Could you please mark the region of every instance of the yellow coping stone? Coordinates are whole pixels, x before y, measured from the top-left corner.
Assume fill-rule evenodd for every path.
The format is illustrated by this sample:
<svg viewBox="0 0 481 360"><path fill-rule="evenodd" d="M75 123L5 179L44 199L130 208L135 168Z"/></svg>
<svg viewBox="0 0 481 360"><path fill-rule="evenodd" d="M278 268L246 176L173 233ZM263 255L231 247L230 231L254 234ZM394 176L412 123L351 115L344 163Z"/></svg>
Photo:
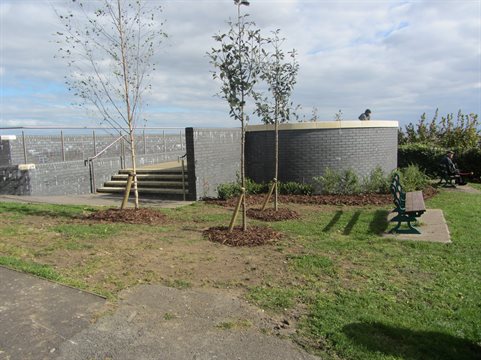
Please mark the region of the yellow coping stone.
<svg viewBox="0 0 481 360"><path fill-rule="evenodd" d="M369 120L365 121L355 120L347 120L345 121L325 121L309 122L295 123L279 124L279 130L297 130L320 129L334 129L357 128L399 128L399 122L394 120L375 120L377 121ZM269 124L267 125L248 125L245 131L269 131L274 130L274 124Z"/></svg>

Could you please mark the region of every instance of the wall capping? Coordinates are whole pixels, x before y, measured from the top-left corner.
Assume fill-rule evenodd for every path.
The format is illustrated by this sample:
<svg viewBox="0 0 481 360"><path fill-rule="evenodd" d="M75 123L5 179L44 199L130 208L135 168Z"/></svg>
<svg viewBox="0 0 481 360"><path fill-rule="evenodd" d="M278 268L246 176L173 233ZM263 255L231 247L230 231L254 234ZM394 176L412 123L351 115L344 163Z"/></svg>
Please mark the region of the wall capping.
<svg viewBox="0 0 481 360"><path fill-rule="evenodd" d="M352 120L347 120L345 121L323 121L313 122L289 123L279 124L279 130L298 130L321 129L335 129L358 128L398 128L399 124L398 121L392 120L372 120L368 121ZM261 125L247 125L246 131L250 132L259 131L274 131L274 124L269 124L267 125L263 124Z"/></svg>

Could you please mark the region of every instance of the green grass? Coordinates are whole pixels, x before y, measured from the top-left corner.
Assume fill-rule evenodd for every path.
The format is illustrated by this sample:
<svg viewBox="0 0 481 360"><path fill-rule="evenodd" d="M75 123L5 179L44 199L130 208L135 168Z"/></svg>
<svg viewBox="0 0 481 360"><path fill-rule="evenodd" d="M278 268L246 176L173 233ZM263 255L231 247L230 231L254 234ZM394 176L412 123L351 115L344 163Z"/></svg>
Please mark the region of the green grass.
<svg viewBox="0 0 481 360"><path fill-rule="evenodd" d="M202 229L220 224L226 225L230 219L231 210L201 203L177 209L163 210L174 221L163 227L114 224L82 224L71 220L89 210L83 207L64 207L33 205L0 204L0 210L9 220L4 224L0 223L0 233L4 239L16 238L15 244L0 238L0 264L58 281L86 287L92 290L111 294L141 281L156 282L163 275L141 266L139 272L121 264L138 256L138 250L156 251L157 258L149 258L162 264L169 256L178 257L176 273L184 266L194 272L201 268L193 264L195 251L204 251L213 262L219 254L232 254L231 261L245 262L249 270L252 255L272 251L278 258L267 258L264 262L277 261L276 268L286 270L264 276L264 269L256 267L253 277L259 274L255 285L228 278L214 279L213 284L224 282L246 291L246 299L272 313L278 313L287 317L291 314L300 314L295 341L325 359L423 360L446 359L481 359L481 195L452 191L443 191L426 203L428 208L442 209L452 237L452 244L401 241L380 237L381 233L393 225L385 221L390 207L326 207L304 206L301 219L266 224L284 234L284 238L273 246L244 249L237 249L209 244L203 247ZM86 256L75 267L62 270L41 264L42 256L67 252ZM187 271L162 280L164 284L182 289L190 288L194 284ZM15 225L13 221L29 220L31 216L52 219L47 226L39 227ZM218 326L226 329L235 328L235 321L227 321ZM19 240L39 237L39 244ZM123 241L112 240L113 235L123 235ZM97 276L95 284L84 283ZM220 266L219 273L229 270Z"/></svg>
<svg viewBox="0 0 481 360"><path fill-rule="evenodd" d="M91 238L93 237L98 238L105 238L109 237L114 236L128 226L124 225L114 224L62 224L51 227L51 230L60 234L67 238L72 238L80 240Z"/></svg>
<svg viewBox="0 0 481 360"><path fill-rule="evenodd" d="M293 289L297 290L297 302L308 306L309 310L301 323L299 342L327 358L364 359L475 359L481 357L481 246L479 232L481 228L481 196L456 192L444 192L427 203L427 208L442 208L453 238L453 244L405 242L383 239L375 235L386 228L385 210L379 209L348 210L342 209L332 212L318 214L317 225L312 217L303 223L287 222L276 226L304 243L307 254L290 258L290 268L299 281L292 287L285 283L271 284L273 290L282 288L282 293L292 294ZM259 305L271 310L275 308L267 301L256 301ZM254 288L254 295L258 296L259 290Z"/></svg>
<svg viewBox="0 0 481 360"><path fill-rule="evenodd" d="M71 218L75 218L86 212L90 212L95 211L95 207L69 205L39 204L8 203L6 202L0 202L0 214L11 217L18 219L24 216L47 216Z"/></svg>

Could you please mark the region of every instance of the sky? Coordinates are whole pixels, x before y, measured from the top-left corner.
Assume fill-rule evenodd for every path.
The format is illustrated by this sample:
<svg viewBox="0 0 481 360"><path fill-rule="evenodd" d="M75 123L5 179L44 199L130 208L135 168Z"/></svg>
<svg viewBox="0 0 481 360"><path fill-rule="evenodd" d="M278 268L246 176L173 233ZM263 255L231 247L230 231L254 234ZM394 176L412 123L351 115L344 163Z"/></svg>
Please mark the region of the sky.
<svg viewBox="0 0 481 360"><path fill-rule="evenodd" d="M438 107L441 115L459 112L481 114L481 0L400 0L396 1L294 0L250 0L250 6L242 8L266 35L278 28L285 39L283 46L285 52L295 48L298 53L299 73L292 97L293 102L302 106L300 120L309 120L315 108L319 120L334 120L335 114L341 111L343 120L355 119L368 107L373 120L398 120L401 126L417 121L425 111L430 119ZM229 109L225 100L217 96L221 85L212 78L213 67L205 53L216 44L211 36L228 31L226 21L236 17L237 9L232 0L149 0L163 7L164 31L169 35L155 53L156 69L151 78L152 92L145 95L147 126L160 127L239 127L239 122L229 117ZM48 0L0 0L0 126L94 126L100 124L93 115L74 105L76 99L64 83L64 76L70 71L65 61L54 57L59 50L53 34L62 28L53 8L62 9L70 1ZM260 120L251 114L250 124L259 124Z"/></svg>

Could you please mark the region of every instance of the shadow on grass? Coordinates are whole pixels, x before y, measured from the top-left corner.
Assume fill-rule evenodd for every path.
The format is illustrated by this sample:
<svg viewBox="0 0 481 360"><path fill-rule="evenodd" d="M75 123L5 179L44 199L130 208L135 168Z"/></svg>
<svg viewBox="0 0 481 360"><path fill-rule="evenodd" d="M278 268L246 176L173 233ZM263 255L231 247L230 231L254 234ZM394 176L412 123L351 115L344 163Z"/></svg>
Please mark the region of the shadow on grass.
<svg viewBox="0 0 481 360"><path fill-rule="evenodd" d="M387 218L389 211L385 210L376 210L373 216L372 220L369 224L369 233L371 234L380 235L386 231L389 225Z"/></svg>
<svg viewBox="0 0 481 360"><path fill-rule="evenodd" d="M442 333L429 331L416 331L404 328L391 326L380 323L353 323L343 327L343 332L354 342L364 347L372 352L381 352L389 356L399 357L408 360L432 360L437 359L468 360L481 359L481 347L473 342Z"/></svg>
<svg viewBox="0 0 481 360"><path fill-rule="evenodd" d="M356 211L353 215L348 223L344 229L343 234L344 235L350 235L351 232L355 225L358 221L361 214L361 211Z"/></svg>
<svg viewBox="0 0 481 360"><path fill-rule="evenodd" d="M322 231L324 232L328 232L334 227L341 217L343 213L343 211L339 210L338 212L337 210L335 214L328 224L324 227Z"/></svg>

